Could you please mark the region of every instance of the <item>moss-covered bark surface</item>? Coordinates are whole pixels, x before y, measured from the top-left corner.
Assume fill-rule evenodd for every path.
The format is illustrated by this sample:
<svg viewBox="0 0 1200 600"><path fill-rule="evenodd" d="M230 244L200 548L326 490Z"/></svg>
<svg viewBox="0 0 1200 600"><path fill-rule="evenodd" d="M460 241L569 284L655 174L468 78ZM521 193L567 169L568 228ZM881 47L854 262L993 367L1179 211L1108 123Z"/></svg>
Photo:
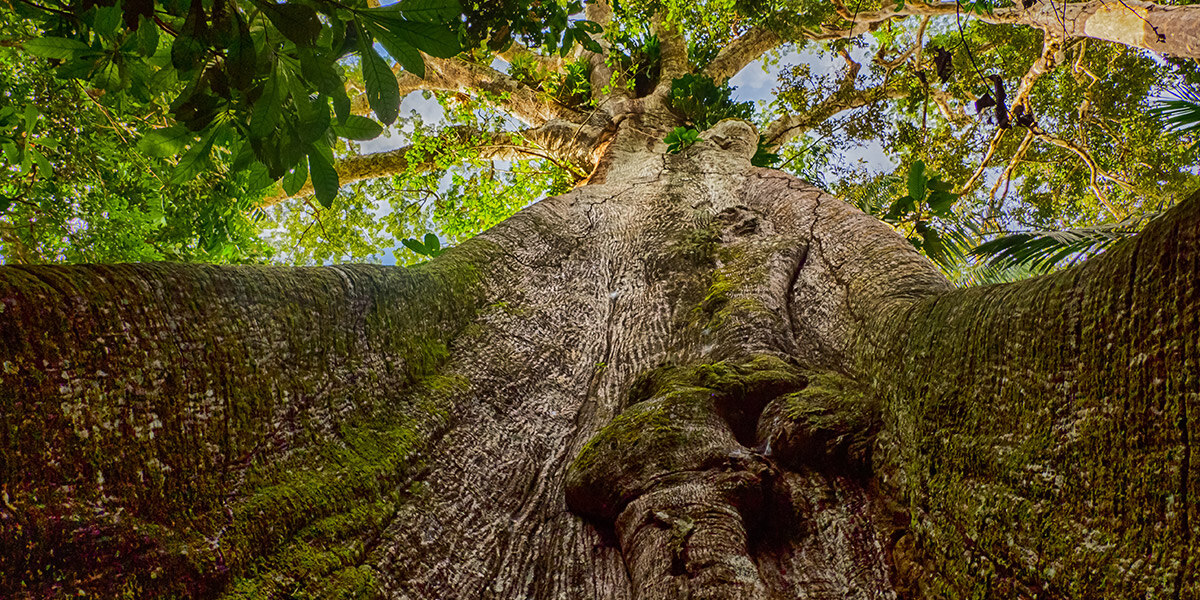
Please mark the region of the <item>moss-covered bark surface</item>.
<svg viewBox="0 0 1200 600"><path fill-rule="evenodd" d="M907 498L913 518L910 543L938 567L913 582L923 595L933 597L1200 598L1200 525L1197 521L1199 487L1195 449L1200 390L1200 197L1194 197L1131 242L1065 272L1016 284L977 288L931 297L889 318L863 362L886 406L881 475Z"/></svg>
<svg viewBox="0 0 1200 600"><path fill-rule="evenodd" d="M437 259L412 269L356 266L296 270L162 265L0 267L0 596L406 598L995 598L1198 597L1196 437L1200 199L1194 199L1130 244L1073 270L1015 285L957 291L888 227L782 172L750 167L758 134L745 122L723 121L681 154L663 154L661 121L638 119L635 105L589 185L539 203Z"/></svg>
<svg viewBox="0 0 1200 600"><path fill-rule="evenodd" d="M449 262L404 272L367 266L299 270L168 265L5 268L0 274L0 442L0 481L4 481L4 512L0 527L0 592L7 596L47 597L70 592L136 598L151 594L264 597L291 589L326 598L329 586L375 593L364 549L410 492L404 485L420 469L419 453L452 421L451 391L468 384L451 376L435 374L448 355L447 345L474 314L481 287L471 264Z"/></svg>

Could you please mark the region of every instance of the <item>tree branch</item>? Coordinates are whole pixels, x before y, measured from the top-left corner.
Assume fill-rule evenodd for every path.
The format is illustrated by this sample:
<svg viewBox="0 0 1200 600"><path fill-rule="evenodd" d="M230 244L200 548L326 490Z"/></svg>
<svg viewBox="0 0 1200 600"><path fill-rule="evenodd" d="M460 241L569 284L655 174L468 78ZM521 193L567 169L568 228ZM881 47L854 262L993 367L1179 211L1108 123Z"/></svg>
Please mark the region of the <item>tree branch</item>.
<svg viewBox="0 0 1200 600"><path fill-rule="evenodd" d="M1039 129L1034 132L1038 139L1070 151L1077 155L1090 170L1089 187L1097 198L1105 207L1115 220L1119 220L1127 216L1119 213L1109 201L1098 184L1098 179L1105 179L1114 183L1128 191L1136 191L1136 187L1132 184L1110 174L1096 163L1094 159L1087 150L1072 142L1052 135Z"/></svg>
<svg viewBox="0 0 1200 600"><path fill-rule="evenodd" d="M557 54L550 56L545 55L535 50L529 48L517 42L512 41L508 48L497 53L499 57L511 64L519 59L524 59L533 61L540 70L550 72L560 72L564 67L565 63L562 57Z"/></svg>
<svg viewBox="0 0 1200 600"><path fill-rule="evenodd" d="M759 27L754 27L733 41L721 50L713 61L703 69L701 73L711 78L718 84L722 83L733 77L752 62L767 52L779 46L783 41L781 37L769 30Z"/></svg>
<svg viewBox="0 0 1200 600"><path fill-rule="evenodd" d="M480 160L524 160L537 157L548 160L560 167L569 170L578 178L584 178L599 158L593 149L602 141L605 131L595 127L556 120L539 127L517 132L483 132L468 126L451 126L440 131L438 136L444 143L437 148L476 143L470 150L476 151L469 158ZM414 155L414 146L405 146L393 150L349 157L339 160L335 166L341 185L398 174L407 171L423 172L436 168L440 158L455 151L440 149ZM289 198L309 196L314 192L310 179L297 193L289 195L280 190L262 200L260 207L268 207ZM424 144L420 148L430 147Z"/></svg>
<svg viewBox="0 0 1200 600"><path fill-rule="evenodd" d="M490 93L501 99L499 105L507 113L527 124L536 127L555 119L580 122L586 118L583 113L554 102L527 85L491 67L457 58L444 59L424 55L426 63L426 77L422 79L406 72L398 72L398 79L402 96L416 90L441 91L453 91L471 95L481 92ZM366 114L370 110L364 93L352 99L351 111L355 114ZM393 70L399 70L399 64Z"/></svg>

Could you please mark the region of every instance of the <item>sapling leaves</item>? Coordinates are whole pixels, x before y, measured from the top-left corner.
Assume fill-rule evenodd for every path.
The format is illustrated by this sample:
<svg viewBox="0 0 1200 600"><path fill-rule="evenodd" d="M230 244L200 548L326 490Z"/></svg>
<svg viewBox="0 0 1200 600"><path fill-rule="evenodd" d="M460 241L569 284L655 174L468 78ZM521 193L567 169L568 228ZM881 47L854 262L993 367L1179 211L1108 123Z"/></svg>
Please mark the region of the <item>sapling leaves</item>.
<svg viewBox="0 0 1200 600"><path fill-rule="evenodd" d="M683 127L676 127L667 135L664 141L667 145L667 152L673 154L680 152L696 142L699 137L699 133L694 129Z"/></svg>
<svg viewBox="0 0 1200 600"><path fill-rule="evenodd" d="M406 238L401 240L403 245L415 253L422 256L435 257L439 256L447 250L442 247L438 236L433 233L426 233L423 242L413 238Z"/></svg>

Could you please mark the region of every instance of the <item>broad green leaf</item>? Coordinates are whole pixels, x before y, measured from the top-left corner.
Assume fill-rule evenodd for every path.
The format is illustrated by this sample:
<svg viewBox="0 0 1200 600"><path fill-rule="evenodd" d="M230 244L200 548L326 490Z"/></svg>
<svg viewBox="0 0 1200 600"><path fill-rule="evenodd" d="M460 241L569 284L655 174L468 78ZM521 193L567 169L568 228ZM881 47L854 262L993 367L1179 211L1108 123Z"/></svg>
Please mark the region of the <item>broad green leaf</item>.
<svg viewBox="0 0 1200 600"><path fill-rule="evenodd" d="M376 17L368 21L374 26L385 29L398 41L435 57L448 58L456 56L461 50L456 31L441 23L430 23L408 20L392 17Z"/></svg>
<svg viewBox="0 0 1200 600"><path fill-rule="evenodd" d="M573 22L573 26L589 34L598 34L603 32L603 29L601 25L595 22L588 20L581 20Z"/></svg>
<svg viewBox="0 0 1200 600"><path fill-rule="evenodd" d="M402 244L415 253L422 255L428 255L426 250L423 244L417 240L412 238L406 238L402 240Z"/></svg>
<svg viewBox="0 0 1200 600"><path fill-rule="evenodd" d="M288 2L281 4L275 4L269 1L261 1L256 3L280 32L290 40L299 46L310 47L314 45L323 27L315 9L310 6L303 4Z"/></svg>
<svg viewBox="0 0 1200 600"><path fill-rule="evenodd" d="M309 169L316 198L325 208L331 207L338 191L339 185L338 175L336 170L323 153L314 148L309 151Z"/></svg>
<svg viewBox="0 0 1200 600"><path fill-rule="evenodd" d="M429 253L435 253L441 249L441 245L437 235L433 233L427 233L424 237L424 246Z"/></svg>
<svg viewBox="0 0 1200 600"><path fill-rule="evenodd" d="M138 148L146 154L155 157L165 157L177 155L192 138L194 134L182 125L178 124L154 130L145 135L138 143Z"/></svg>
<svg viewBox="0 0 1200 600"><path fill-rule="evenodd" d="M122 10L116 6L96 6L92 26L94 31L101 36L108 38L113 37L122 20Z"/></svg>
<svg viewBox="0 0 1200 600"><path fill-rule="evenodd" d="M209 155L217 127L213 127L182 156L172 172L171 184L180 184L190 180L207 167L209 163Z"/></svg>
<svg viewBox="0 0 1200 600"><path fill-rule="evenodd" d="M201 41L189 35L181 34L176 38L171 47L171 56L172 64L178 71L190 71L200 66L206 52L206 47Z"/></svg>
<svg viewBox="0 0 1200 600"><path fill-rule="evenodd" d="M24 111L25 129L26 135L27 135L35 131L36 124L38 117L40 114L37 108L34 104L27 104Z"/></svg>
<svg viewBox="0 0 1200 600"><path fill-rule="evenodd" d="M919 203L925 199L927 179L925 173L925 165L923 161L917 160L911 165L907 179L907 185L908 195L912 198L914 202Z"/></svg>
<svg viewBox="0 0 1200 600"><path fill-rule="evenodd" d="M20 151L14 142L6 141L1 145L6 158L10 164L17 164L20 160L21 156Z"/></svg>
<svg viewBox="0 0 1200 600"><path fill-rule="evenodd" d="M300 160L290 172L284 176L281 181L281 185L285 193L291 196L295 195L303 186L308 179L308 161Z"/></svg>
<svg viewBox="0 0 1200 600"><path fill-rule="evenodd" d="M143 56L153 56L157 50L159 39L159 30L156 24L149 20L143 15L139 15L139 24L136 35L137 38L138 50Z"/></svg>
<svg viewBox="0 0 1200 600"><path fill-rule="evenodd" d="M382 126L368 118L355 115L351 115L346 118L345 124L334 125L333 129L335 134L341 137L354 140L363 141L373 139L380 135L383 130Z"/></svg>
<svg viewBox="0 0 1200 600"><path fill-rule="evenodd" d="M927 200L930 210L934 213L940 216L947 216L954 204L958 199L957 195L944 191L932 191L929 195Z"/></svg>
<svg viewBox="0 0 1200 600"><path fill-rule="evenodd" d="M54 172L52 165L44 155L34 148L30 147L26 149L27 154L31 156L37 165L38 171L38 175L43 178L49 178L53 176Z"/></svg>
<svg viewBox="0 0 1200 600"><path fill-rule="evenodd" d="M362 68L366 89L368 103L380 121L388 125L392 124L398 116L400 100L399 85L395 75L366 39L360 37L360 42L362 57Z"/></svg>
<svg viewBox="0 0 1200 600"><path fill-rule="evenodd" d="M390 56L400 63L404 69L423 79L425 75L425 65L419 50L410 44L403 36L399 36L387 29L376 23L368 22L368 27Z"/></svg>
<svg viewBox="0 0 1200 600"><path fill-rule="evenodd" d="M240 90L249 89L257 72L257 53L253 39L246 24L242 19L240 14L235 11L233 17L237 23L236 36L232 39L227 51L225 66L226 72L233 87Z"/></svg>
<svg viewBox="0 0 1200 600"><path fill-rule="evenodd" d="M415 21L434 23L444 23L454 21L461 13L461 8L458 0L403 0L392 5L370 9L360 12L367 13L373 13L389 15L402 14L404 18Z"/></svg>
<svg viewBox="0 0 1200 600"><path fill-rule="evenodd" d="M78 40L58 37L43 37L29 40L23 43L22 47L27 51L37 56L60 60L68 60L92 53L89 46Z"/></svg>

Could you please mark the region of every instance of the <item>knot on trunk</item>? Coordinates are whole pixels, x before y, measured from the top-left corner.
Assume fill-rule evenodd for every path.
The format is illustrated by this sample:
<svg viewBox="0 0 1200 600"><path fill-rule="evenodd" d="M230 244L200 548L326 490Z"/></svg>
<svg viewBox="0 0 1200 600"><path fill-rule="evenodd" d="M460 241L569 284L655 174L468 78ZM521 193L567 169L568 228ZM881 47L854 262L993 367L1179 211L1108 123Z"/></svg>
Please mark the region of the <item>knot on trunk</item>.
<svg viewBox="0 0 1200 600"><path fill-rule="evenodd" d="M630 386L625 410L590 440L569 467L567 475L567 503L576 512L611 522L635 499L654 490L708 477L706 471L762 473L763 457L746 449L755 443L756 422L765 405L775 397L800 389L803 381L798 371L777 357L761 355L742 362L660 367L638 377Z"/></svg>
<svg viewBox="0 0 1200 600"><path fill-rule="evenodd" d="M757 153L759 136L754 126L748 122L740 119L725 119L701 134L701 139L709 141L722 149L744 157L747 161Z"/></svg>
<svg viewBox="0 0 1200 600"><path fill-rule="evenodd" d="M627 408L588 442L567 471L567 505L576 512L614 523L637 598L687 598L690 590L704 590L715 597L762 597L766 589L749 555L748 524L758 520L779 472L770 460L745 446L753 444L755 424L764 406L774 398L798 389L803 381L797 370L775 356L761 355L742 362L660 367L641 376L630 386Z"/></svg>
<svg viewBox="0 0 1200 600"><path fill-rule="evenodd" d="M864 473L870 470L871 450L881 425L880 409L877 401L858 383L840 374L831 372L811 372L805 374L806 383L803 389L777 397L765 407L758 422L757 440L759 451L784 467L794 470L809 467L824 471Z"/></svg>

